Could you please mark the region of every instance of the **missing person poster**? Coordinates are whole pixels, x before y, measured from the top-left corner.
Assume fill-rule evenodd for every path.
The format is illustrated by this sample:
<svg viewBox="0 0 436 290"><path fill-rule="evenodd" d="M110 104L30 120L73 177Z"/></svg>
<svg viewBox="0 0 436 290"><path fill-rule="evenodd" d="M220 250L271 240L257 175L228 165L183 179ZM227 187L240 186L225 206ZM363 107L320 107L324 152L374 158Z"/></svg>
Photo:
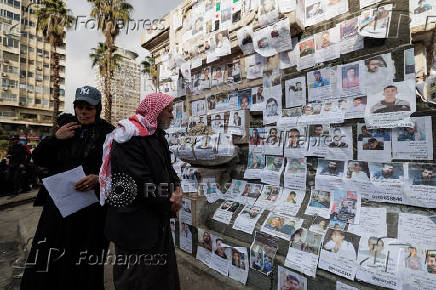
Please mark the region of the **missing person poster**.
<svg viewBox="0 0 436 290"><path fill-rule="evenodd" d="M368 93L368 103L365 112L365 121L368 128L384 128L405 127L409 127L410 123L410 114L416 111L416 104L415 83L414 79L401 82L395 82L390 85L386 86L374 93Z"/></svg>
<svg viewBox="0 0 436 290"><path fill-rule="evenodd" d="M318 267L325 270L346 278L353 281L358 268L357 257L359 246L360 236L355 235L350 233L341 231L342 230L329 229L324 237L323 246L321 250Z"/></svg>
<svg viewBox="0 0 436 290"><path fill-rule="evenodd" d="M281 193L281 198L277 204L274 209L274 211L285 214L293 216L296 216L301 206L301 204L304 198L306 193L305 190L294 190L287 188L283 188L282 195Z"/></svg>
<svg viewBox="0 0 436 290"><path fill-rule="evenodd" d="M436 251L434 248L426 249L415 243L411 243L409 246L404 245L401 249L399 263L399 269L402 285L403 283L403 289L416 289L429 290L434 289L434 285L436 284Z"/></svg>
<svg viewBox="0 0 436 290"><path fill-rule="evenodd" d="M246 205L243 209L238 215L234 223L232 228L249 234L251 235L259 218L260 218L264 210L261 208L256 206L250 205Z"/></svg>
<svg viewBox="0 0 436 290"><path fill-rule="evenodd" d="M411 117L412 127L398 128L392 129L392 149L393 159L425 160L433 160L433 144L432 123L431 116L424 117Z"/></svg>
<svg viewBox="0 0 436 290"><path fill-rule="evenodd" d="M313 232L303 228L299 228L301 229L296 230L291 237L288 252L284 264L285 266L303 273L309 276L314 277L316 276L316 271L318 263L318 258L323 235L318 233Z"/></svg>
<svg viewBox="0 0 436 290"><path fill-rule="evenodd" d="M232 218L234 212L238 209L240 204L239 203L232 200L225 200L216 210L214 214L213 219L220 222L229 225Z"/></svg>
<svg viewBox="0 0 436 290"><path fill-rule="evenodd" d="M301 227L303 220L285 215L280 214L271 212L266 219L264 223L261 228L261 231L273 236L281 238L289 242L291 236L295 231Z"/></svg>
<svg viewBox="0 0 436 290"><path fill-rule="evenodd" d="M364 92L361 88L362 82L362 78L363 62L359 61L355 61L357 62L348 63L337 67L337 91L340 95L345 97L350 96L356 96L364 94Z"/></svg>
<svg viewBox="0 0 436 290"><path fill-rule="evenodd" d="M328 149L328 145L330 142L329 130L330 128L329 124L315 124L308 126L308 146L306 151L305 156L311 156L326 157Z"/></svg>
<svg viewBox="0 0 436 290"><path fill-rule="evenodd" d="M334 96L336 92L336 67L326 67L318 70L312 71L307 72L308 101L311 102L318 101L322 101L326 99L330 98Z"/></svg>
<svg viewBox="0 0 436 290"><path fill-rule="evenodd" d="M363 281L382 287L394 289L402 289L401 284L401 280L398 271L398 267L400 248L396 239L384 237L370 236L362 236L360 241L358 259L359 267L356 274L356 279Z"/></svg>
<svg viewBox="0 0 436 290"><path fill-rule="evenodd" d="M265 125L277 122L281 116L282 112L282 88L280 84L264 90L263 91L265 98L265 110L263 116L263 124Z"/></svg>
<svg viewBox="0 0 436 290"><path fill-rule="evenodd" d="M271 28L269 26L262 29L255 31L253 35L253 40L254 48L255 52L262 56L263 57L270 57L276 54L278 54L277 53L276 49L272 47L270 36L271 32Z"/></svg>
<svg viewBox="0 0 436 290"><path fill-rule="evenodd" d="M370 162L369 165L370 177L372 184L374 187L374 193L369 195L367 199L378 202L401 203L400 204L404 202L404 193L403 189L404 183L404 163L384 163Z"/></svg>
<svg viewBox="0 0 436 290"><path fill-rule="evenodd" d="M360 219L361 197L356 191L340 189L337 189L331 192L330 215L330 223L336 223L355 224L359 224Z"/></svg>
<svg viewBox="0 0 436 290"><path fill-rule="evenodd" d="M306 158L287 158L287 163L286 168L284 174L284 185L286 188L300 190L305 190L306 188L307 165L307 161Z"/></svg>
<svg viewBox="0 0 436 290"><path fill-rule="evenodd" d="M304 76L303 77L299 77L291 79L285 81L285 90L286 108L299 106L304 105L306 105L306 80Z"/></svg>
<svg viewBox="0 0 436 290"><path fill-rule="evenodd" d="M291 50L293 47L293 43L291 37L290 27L288 18L284 18L284 19L277 22L270 26L270 29L268 37L269 38L269 42L273 49L278 53Z"/></svg>
<svg viewBox="0 0 436 290"><path fill-rule="evenodd" d="M230 114L229 121L227 129L227 133L230 133L236 135L243 136L245 133L245 110L240 110L238 111L231 111Z"/></svg>
<svg viewBox="0 0 436 290"><path fill-rule="evenodd" d="M345 166L345 162L343 161L323 159L318 159L318 165L317 172L315 178L315 187L317 190L334 191L332 190L343 188L344 182L343 184L343 179Z"/></svg>
<svg viewBox="0 0 436 290"><path fill-rule="evenodd" d="M258 0L258 21L260 26L265 26L277 21L279 14L279 9L277 0Z"/></svg>
<svg viewBox="0 0 436 290"><path fill-rule="evenodd" d="M246 285L246 282L248 277L249 267L249 261L247 248L243 247L231 247L231 262L229 259L229 272L228 270L229 277Z"/></svg>
<svg viewBox="0 0 436 290"><path fill-rule="evenodd" d="M280 186L265 185L263 188L262 192L258 199L256 201L255 205L261 208L263 208L271 211L272 210L279 204L279 199L281 201L283 188L279 187Z"/></svg>
<svg viewBox="0 0 436 290"><path fill-rule="evenodd" d="M273 270L274 266L273 262L278 248L278 240L277 238L261 232L256 232L254 240L250 248L250 268L258 271L268 276L272 275Z"/></svg>
<svg viewBox="0 0 436 290"><path fill-rule="evenodd" d="M261 179L263 171L265 167L265 155L262 153L258 153L254 151L250 151L248 155L247 169L245 170L244 174L244 178L247 179Z"/></svg>
<svg viewBox="0 0 436 290"><path fill-rule="evenodd" d="M282 174L284 167L284 161L285 161L284 157L280 156L274 156L266 155L265 158L265 167L262 172L261 175L261 181L264 183L272 185L280 185L280 178Z"/></svg>
<svg viewBox="0 0 436 290"><path fill-rule="evenodd" d="M364 46L363 40L364 38L358 33L359 29L358 24L358 16L353 18L349 19L339 23L337 26L339 26L340 42L340 52L342 55L357 50L362 49Z"/></svg>
<svg viewBox="0 0 436 290"><path fill-rule="evenodd" d="M353 159L353 133L352 126L345 127L337 127L329 129L329 135L332 141L328 145L327 151L326 158L334 160L340 160L345 161Z"/></svg>
<svg viewBox="0 0 436 290"><path fill-rule="evenodd" d="M252 54L245 57L245 70L247 74L247 79L254 79L259 78L263 76L263 74L265 63L265 58L262 56L258 54Z"/></svg>
<svg viewBox="0 0 436 290"><path fill-rule="evenodd" d="M282 156L283 154L283 150L284 132L280 131L277 127L266 127L265 129L267 133L267 135L264 144L264 150L265 154L272 155L277 155Z"/></svg>
<svg viewBox="0 0 436 290"><path fill-rule="evenodd" d="M315 43L316 47L315 56L316 62L319 63L339 58L340 54L340 50L339 43L340 39L339 32L339 28L340 27L336 26L332 28L315 34Z"/></svg>
<svg viewBox="0 0 436 290"><path fill-rule="evenodd" d="M180 211L179 212L179 220L187 224L192 225L192 211L191 200L187 199L188 198L183 198L182 201L182 207Z"/></svg>
<svg viewBox="0 0 436 290"><path fill-rule="evenodd" d="M361 36L375 38L387 38L389 34L389 30L392 14L393 4L386 4L388 5L379 6L373 9L369 9L361 12L361 14L359 17L359 33Z"/></svg>
<svg viewBox="0 0 436 290"><path fill-rule="evenodd" d="M297 44L295 54L296 52L297 60L297 70L301 71L302 70L311 67L315 65L315 41L314 36L310 36L308 37L303 39Z"/></svg>
<svg viewBox="0 0 436 290"><path fill-rule="evenodd" d="M330 205L331 199L330 192L326 191L322 191L316 190L312 188L309 202L305 212L305 214L310 215L320 216L326 219L330 219Z"/></svg>
<svg viewBox="0 0 436 290"><path fill-rule="evenodd" d="M286 135L284 145L284 156L292 158L300 158L304 156L306 152L307 146L306 127L292 127L286 131Z"/></svg>
<svg viewBox="0 0 436 290"><path fill-rule="evenodd" d="M254 54L253 37L253 29L252 25L248 25L250 26L245 26L239 29L237 32L238 43L244 55Z"/></svg>
<svg viewBox="0 0 436 290"><path fill-rule="evenodd" d="M405 165L406 171L405 176L406 176L404 192L404 204L427 208L436 208L436 164L430 163L406 163Z"/></svg>
<svg viewBox="0 0 436 290"><path fill-rule="evenodd" d="M219 134L215 134L213 135L205 135L199 136L196 138L196 142L193 148L194 148L194 154L197 160L212 160L215 158L215 154L217 147L219 138Z"/></svg>
<svg viewBox="0 0 436 290"><path fill-rule="evenodd" d="M368 129L367 125L363 123L357 123L357 132L358 160L364 161L383 162L388 162L392 160L391 153L392 149L391 144L391 129Z"/></svg>
<svg viewBox="0 0 436 290"><path fill-rule="evenodd" d="M206 265L209 266L212 255L212 241L214 240L214 236L204 229L198 228L198 244L197 248L196 259L197 259Z"/></svg>
<svg viewBox="0 0 436 290"><path fill-rule="evenodd" d="M363 89L369 94L373 92L377 93L376 92L385 87L393 83L395 68L392 58L391 53L386 53L388 54L383 54L374 56L363 61L363 65L361 71L361 81Z"/></svg>
<svg viewBox="0 0 436 290"><path fill-rule="evenodd" d="M261 194L263 186L262 184L248 183L246 183L238 199L241 203L253 205Z"/></svg>
<svg viewBox="0 0 436 290"><path fill-rule="evenodd" d="M292 289L299 290L307 290L307 278L285 268L279 265L278 266L278 273L277 290L283 290L287 289L292 290Z"/></svg>
<svg viewBox="0 0 436 290"><path fill-rule="evenodd" d="M436 1L432 0L409 0L409 8L410 14L409 14L411 19L410 26L411 28L423 25L426 25L436 14Z"/></svg>
<svg viewBox="0 0 436 290"><path fill-rule="evenodd" d="M209 266L210 268L215 270L221 274L225 276L228 276L228 272L229 266L228 260L230 259L231 251L231 247L225 244L222 238L215 236L213 237L212 248L212 253Z"/></svg>
<svg viewBox="0 0 436 290"><path fill-rule="evenodd" d="M193 226L190 225L183 222L179 219L179 227L180 233L179 237L180 243L180 248L186 252L192 254L192 232Z"/></svg>

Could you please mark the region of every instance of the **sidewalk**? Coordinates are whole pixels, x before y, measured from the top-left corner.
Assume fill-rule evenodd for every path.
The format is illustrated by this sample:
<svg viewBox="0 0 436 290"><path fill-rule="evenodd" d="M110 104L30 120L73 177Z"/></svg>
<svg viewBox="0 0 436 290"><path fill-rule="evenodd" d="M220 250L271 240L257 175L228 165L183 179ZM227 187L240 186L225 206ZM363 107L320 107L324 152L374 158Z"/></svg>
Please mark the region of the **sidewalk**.
<svg viewBox="0 0 436 290"><path fill-rule="evenodd" d="M181 288L184 289L194 290L215 289L254 289L251 287L247 287L242 284L224 276L206 266L192 256L176 248L176 252ZM0 198L0 206L7 205L13 203L19 203L28 200L28 204L18 206L14 209L9 209L4 211L0 211L3 215L8 215L8 219L16 220L15 229L11 228L14 225L10 225L9 231L14 231L18 235L17 239L19 243L20 250L24 250L26 252L30 251L31 244L42 209L41 207L34 208L29 201L32 200L32 193L20 195L15 198L7 200L4 197ZM112 281L112 264L105 266L105 290L113 290L114 288ZM113 244L111 243L110 247L113 252ZM12 240L11 236L8 240Z"/></svg>
<svg viewBox="0 0 436 290"><path fill-rule="evenodd" d="M27 203L28 202L32 202L35 200L38 190L39 189L32 189L31 191L24 193L19 194L16 196L11 196L9 195L0 197L0 210L6 209L7 208L16 206Z"/></svg>

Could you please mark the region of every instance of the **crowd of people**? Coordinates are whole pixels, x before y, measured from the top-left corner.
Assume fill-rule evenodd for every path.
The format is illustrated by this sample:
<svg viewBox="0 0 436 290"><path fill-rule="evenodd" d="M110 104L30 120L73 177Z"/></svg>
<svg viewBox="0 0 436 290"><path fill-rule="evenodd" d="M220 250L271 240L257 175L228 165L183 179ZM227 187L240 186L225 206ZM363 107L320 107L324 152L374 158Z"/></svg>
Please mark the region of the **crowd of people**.
<svg viewBox="0 0 436 290"><path fill-rule="evenodd" d="M21 143L18 135L13 135L9 137L9 144L7 154L0 160L0 184L3 184L0 188L0 196L9 195L14 196L28 191L38 186L38 175L43 172L43 168L40 168L35 165L31 157L31 151L29 147Z"/></svg>

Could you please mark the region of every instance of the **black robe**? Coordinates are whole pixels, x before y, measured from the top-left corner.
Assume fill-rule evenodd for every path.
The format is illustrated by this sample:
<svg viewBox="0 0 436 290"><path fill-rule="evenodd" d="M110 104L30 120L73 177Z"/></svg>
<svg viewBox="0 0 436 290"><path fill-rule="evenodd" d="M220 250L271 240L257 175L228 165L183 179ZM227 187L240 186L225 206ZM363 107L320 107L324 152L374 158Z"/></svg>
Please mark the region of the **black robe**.
<svg viewBox="0 0 436 290"><path fill-rule="evenodd" d="M142 137L133 137L126 143L113 143L111 155L111 162L113 179L112 185L117 183L117 175L121 174L131 179L136 186L136 197L131 199L130 203L123 206L109 206L105 231L107 238L115 243L117 262L114 266L114 284L116 289L167 289L180 289L174 246L170 228L170 218L175 216L171 209L172 204L169 200L175 186L180 185L180 181L171 164L167 141L164 136L164 131L158 129L153 135ZM160 184L171 184L160 188L163 190L150 190L148 195L144 195L145 184L158 186ZM114 193L118 190L124 193L134 191L131 186L113 186ZM125 264L123 257L133 257Z"/></svg>
<svg viewBox="0 0 436 290"><path fill-rule="evenodd" d="M43 205L43 209L32 244L21 283L21 289L104 289L104 261L109 243L104 235L104 227L107 208L96 203L75 213L63 218L45 189L38 193L38 199ZM85 173L98 175L101 164L103 145L106 135L113 130L113 126L105 121L99 119L95 124L82 127L72 139L60 140L53 136L46 137L33 152L32 156L35 163L48 169L50 175L66 171L82 165ZM96 196L99 197L99 189L95 189Z"/></svg>

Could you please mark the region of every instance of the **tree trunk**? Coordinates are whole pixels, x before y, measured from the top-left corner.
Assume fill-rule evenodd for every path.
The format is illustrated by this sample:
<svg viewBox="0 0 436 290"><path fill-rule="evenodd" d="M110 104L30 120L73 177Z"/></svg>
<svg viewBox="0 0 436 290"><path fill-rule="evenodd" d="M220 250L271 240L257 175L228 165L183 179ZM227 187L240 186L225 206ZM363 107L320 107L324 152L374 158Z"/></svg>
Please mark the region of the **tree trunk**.
<svg viewBox="0 0 436 290"><path fill-rule="evenodd" d="M53 95L53 107L52 122L53 126L52 127L53 133L55 133L57 129L57 124L56 120L59 113L59 100L60 90L59 79L60 81L59 72L59 55L57 52L57 48L55 43L53 43L52 45L51 43L52 50L52 54L51 63L53 71L53 86L54 90Z"/></svg>
<svg viewBox="0 0 436 290"><path fill-rule="evenodd" d="M112 65L111 61L112 57L112 41L110 37L106 36L106 47L107 51L106 58L106 67L105 88L105 113L104 111L105 116L105 120L111 123L112 107L111 81L112 75Z"/></svg>

